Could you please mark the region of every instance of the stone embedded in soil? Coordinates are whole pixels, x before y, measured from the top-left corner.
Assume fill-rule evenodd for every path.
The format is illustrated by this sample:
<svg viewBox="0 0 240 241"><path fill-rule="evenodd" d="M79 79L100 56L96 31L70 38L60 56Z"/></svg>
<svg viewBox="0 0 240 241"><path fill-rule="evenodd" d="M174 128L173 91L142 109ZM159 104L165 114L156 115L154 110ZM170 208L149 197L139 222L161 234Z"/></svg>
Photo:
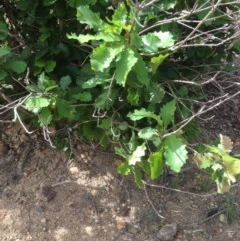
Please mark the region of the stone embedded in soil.
<svg viewBox="0 0 240 241"><path fill-rule="evenodd" d="M168 224L162 227L157 234L157 236L160 240L161 241L169 241L173 240L173 239L177 232L177 225L173 223L174 224Z"/></svg>
<svg viewBox="0 0 240 241"><path fill-rule="evenodd" d="M136 225L128 224L127 225L127 231L132 234L138 234L136 233L140 232L140 227Z"/></svg>

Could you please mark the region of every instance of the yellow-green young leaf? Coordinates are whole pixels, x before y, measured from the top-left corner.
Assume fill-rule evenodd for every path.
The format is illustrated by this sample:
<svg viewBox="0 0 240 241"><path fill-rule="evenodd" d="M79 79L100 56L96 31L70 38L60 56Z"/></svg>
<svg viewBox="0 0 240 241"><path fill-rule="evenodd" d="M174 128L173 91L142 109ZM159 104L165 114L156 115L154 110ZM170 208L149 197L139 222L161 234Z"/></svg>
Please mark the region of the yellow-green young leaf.
<svg viewBox="0 0 240 241"><path fill-rule="evenodd" d="M226 153L222 156L222 158L223 162L226 169L227 169L228 173L235 176L236 175L240 174L240 159L236 158L233 157Z"/></svg>
<svg viewBox="0 0 240 241"><path fill-rule="evenodd" d="M163 142L164 154L165 160L166 158L166 163L170 168L172 170L179 173L182 167L186 162L187 158L187 153L186 146L181 138L174 135L172 135L167 137L166 137Z"/></svg>
<svg viewBox="0 0 240 241"><path fill-rule="evenodd" d="M164 105L161 109L161 114L160 112L163 122L164 128L167 129L168 125L174 120L174 116L176 109L176 104L175 100L173 100L169 102Z"/></svg>
<svg viewBox="0 0 240 241"><path fill-rule="evenodd" d="M113 61L116 56L123 50L124 46L122 45L117 44L109 45L103 44L101 45L95 49L94 50L91 56L91 60L90 60L92 68L94 71L98 71L103 72L106 68L110 67L110 65Z"/></svg>
<svg viewBox="0 0 240 241"><path fill-rule="evenodd" d="M25 62L21 60L11 60L13 61L8 61L6 65L7 68L10 69L15 72L19 74L23 73L25 70L27 66L26 62Z"/></svg>
<svg viewBox="0 0 240 241"><path fill-rule="evenodd" d="M120 164L117 169L118 173L122 175L129 175L131 171L131 167L125 162L124 162Z"/></svg>
<svg viewBox="0 0 240 241"><path fill-rule="evenodd" d="M131 165L136 165L136 163L141 161L141 158L145 155L145 151L146 149L145 143L141 144L143 145L137 147L135 151L127 158L128 160L128 164Z"/></svg>
<svg viewBox="0 0 240 241"><path fill-rule="evenodd" d="M126 81L128 73L129 73L138 60L135 56L134 52L130 49L125 48L121 53L119 60L116 64L116 73L115 77L118 84L121 85L125 86Z"/></svg>
<svg viewBox="0 0 240 241"><path fill-rule="evenodd" d="M163 174L163 155L162 151L157 151L159 152L155 152L150 155L148 160L150 164L151 176L151 178L152 180L157 178L161 175Z"/></svg>
<svg viewBox="0 0 240 241"><path fill-rule="evenodd" d="M156 57L152 57L150 63L151 69L153 73L156 73L156 71L158 67L165 59L166 58L171 54L166 53L168 54L162 54Z"/></svg>
<svg viewBox="0 0 240 241"><path fill-rule="evenodd" d="M85 5L83 6L79 6L77 9L77 19L82 23L88 24L90 26L95 29L99 31L99 30L104 29L104 27L105 23L100 18L98 13L95 13L91 10L90 10L89 6Z"/></svg>

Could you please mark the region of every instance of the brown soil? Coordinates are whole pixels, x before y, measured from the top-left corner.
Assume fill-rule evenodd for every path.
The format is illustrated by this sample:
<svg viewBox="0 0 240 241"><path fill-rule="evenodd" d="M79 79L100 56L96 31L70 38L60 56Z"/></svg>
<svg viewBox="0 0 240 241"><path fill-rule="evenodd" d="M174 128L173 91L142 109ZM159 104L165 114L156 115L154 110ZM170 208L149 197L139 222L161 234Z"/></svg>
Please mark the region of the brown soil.
<svg viewBox="0 0 240 241"><path fill-rule="evenodd" d="M238 217L240 213L239 199L240 193L238 186L233 187L230 193L223 195L216 194L216 187L205 174L195 169L188 170L179 175L170 174L154 183L148 182L143 190L136 187L131 177L123 178L117 174L116 168L119 161L114 155L84 144L72 136L72 150L75 154L75 159L70 159L61 151L50 147L37 135L27 135L22 128L12 125L1 124L0 128L2 139L7 145L8 153L0 158L0 241L28 241L33 240L48 241L115 241L119 240L140 241L157 241L157 232L164 224L175 223L179 226L175 241L224 241L228 240L239 241L240 234ZM214 120L221 122L221 115L215 115ZM234 132L229 135L236 139L238 135ZM231 223L226 220L227 215L229 216ZM2 151L6 153L6 147Z"/></svg>

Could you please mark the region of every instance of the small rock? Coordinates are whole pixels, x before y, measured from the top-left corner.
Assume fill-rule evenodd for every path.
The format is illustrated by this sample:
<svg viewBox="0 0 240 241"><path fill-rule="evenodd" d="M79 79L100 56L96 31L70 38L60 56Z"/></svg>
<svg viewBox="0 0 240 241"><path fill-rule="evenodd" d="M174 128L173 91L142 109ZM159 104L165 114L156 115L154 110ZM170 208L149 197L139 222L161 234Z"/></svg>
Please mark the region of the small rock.
<svg viewBox="0 0 240 241"><path fill-rule="evenodd" d="M162 241L169 241L173 240L173 239L177 232L177 225L173 223L174 224L168 224L162 227L157 234L157 237Z"/></svg>
<svg viewBox="0 0 240 241"><path fill-rule="evenodd" d="M135 225L128 224L127 227L127 231L132 234L136 234L140 231L140 227L139 227Z"/></svg>
<svg viewBox="0 0 240 241"><path fill-rule="evenodd" d="M39 221L43 224L46 224L47 223L47 219L45 218L43 218Z"/></svg>
<svg viewBox="0 0 240 241"><path fill-rule="evenodd" d="M127 225L126 220L122 219L118 219L117 221L116 219L116 226L118 230L122 230L126 228L126 223Z"/></svg>
<svg viewBox="0 0 240 241"><path fill-rule="evenodd" d="M225 223L227 223L227 218L225 214L221 214L219 217L220 222Z"/></svg>

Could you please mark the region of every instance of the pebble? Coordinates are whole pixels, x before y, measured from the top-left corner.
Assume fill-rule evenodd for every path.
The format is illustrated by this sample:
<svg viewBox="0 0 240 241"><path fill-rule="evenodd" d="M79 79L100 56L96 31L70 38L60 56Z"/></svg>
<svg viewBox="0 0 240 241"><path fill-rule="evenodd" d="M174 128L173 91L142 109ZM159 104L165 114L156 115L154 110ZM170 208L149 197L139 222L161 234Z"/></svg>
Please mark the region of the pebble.
<svg viewBox="0 0 240 241"><path fill-rule="evenodd" d="M126 228L127 222L126 224L126 220L122 219L118 219L117 221L116 219L116 226L118 230L122 230Z"/></svg>
<svg viewBox="0 0 240 241"><path fill-rule="evenodd" d="M227 218L225 214L221 214L219 217L220 222L223 223L227 223Z"/></svg>
<svg viewBox="0 0 240 241"><path fill-rule="evenodd" d="M136 225L127 224L127 231L132 234L138 234L136 233L140 232L140 227Z"/></svg>
<svg viewBox="0 0 240 241"><path fill-rule="evenodd" d="M172 224L168 224L162 227L157 234L157 237L162 241L172 241L177 232L177 225L173 223Z"/></svg>

